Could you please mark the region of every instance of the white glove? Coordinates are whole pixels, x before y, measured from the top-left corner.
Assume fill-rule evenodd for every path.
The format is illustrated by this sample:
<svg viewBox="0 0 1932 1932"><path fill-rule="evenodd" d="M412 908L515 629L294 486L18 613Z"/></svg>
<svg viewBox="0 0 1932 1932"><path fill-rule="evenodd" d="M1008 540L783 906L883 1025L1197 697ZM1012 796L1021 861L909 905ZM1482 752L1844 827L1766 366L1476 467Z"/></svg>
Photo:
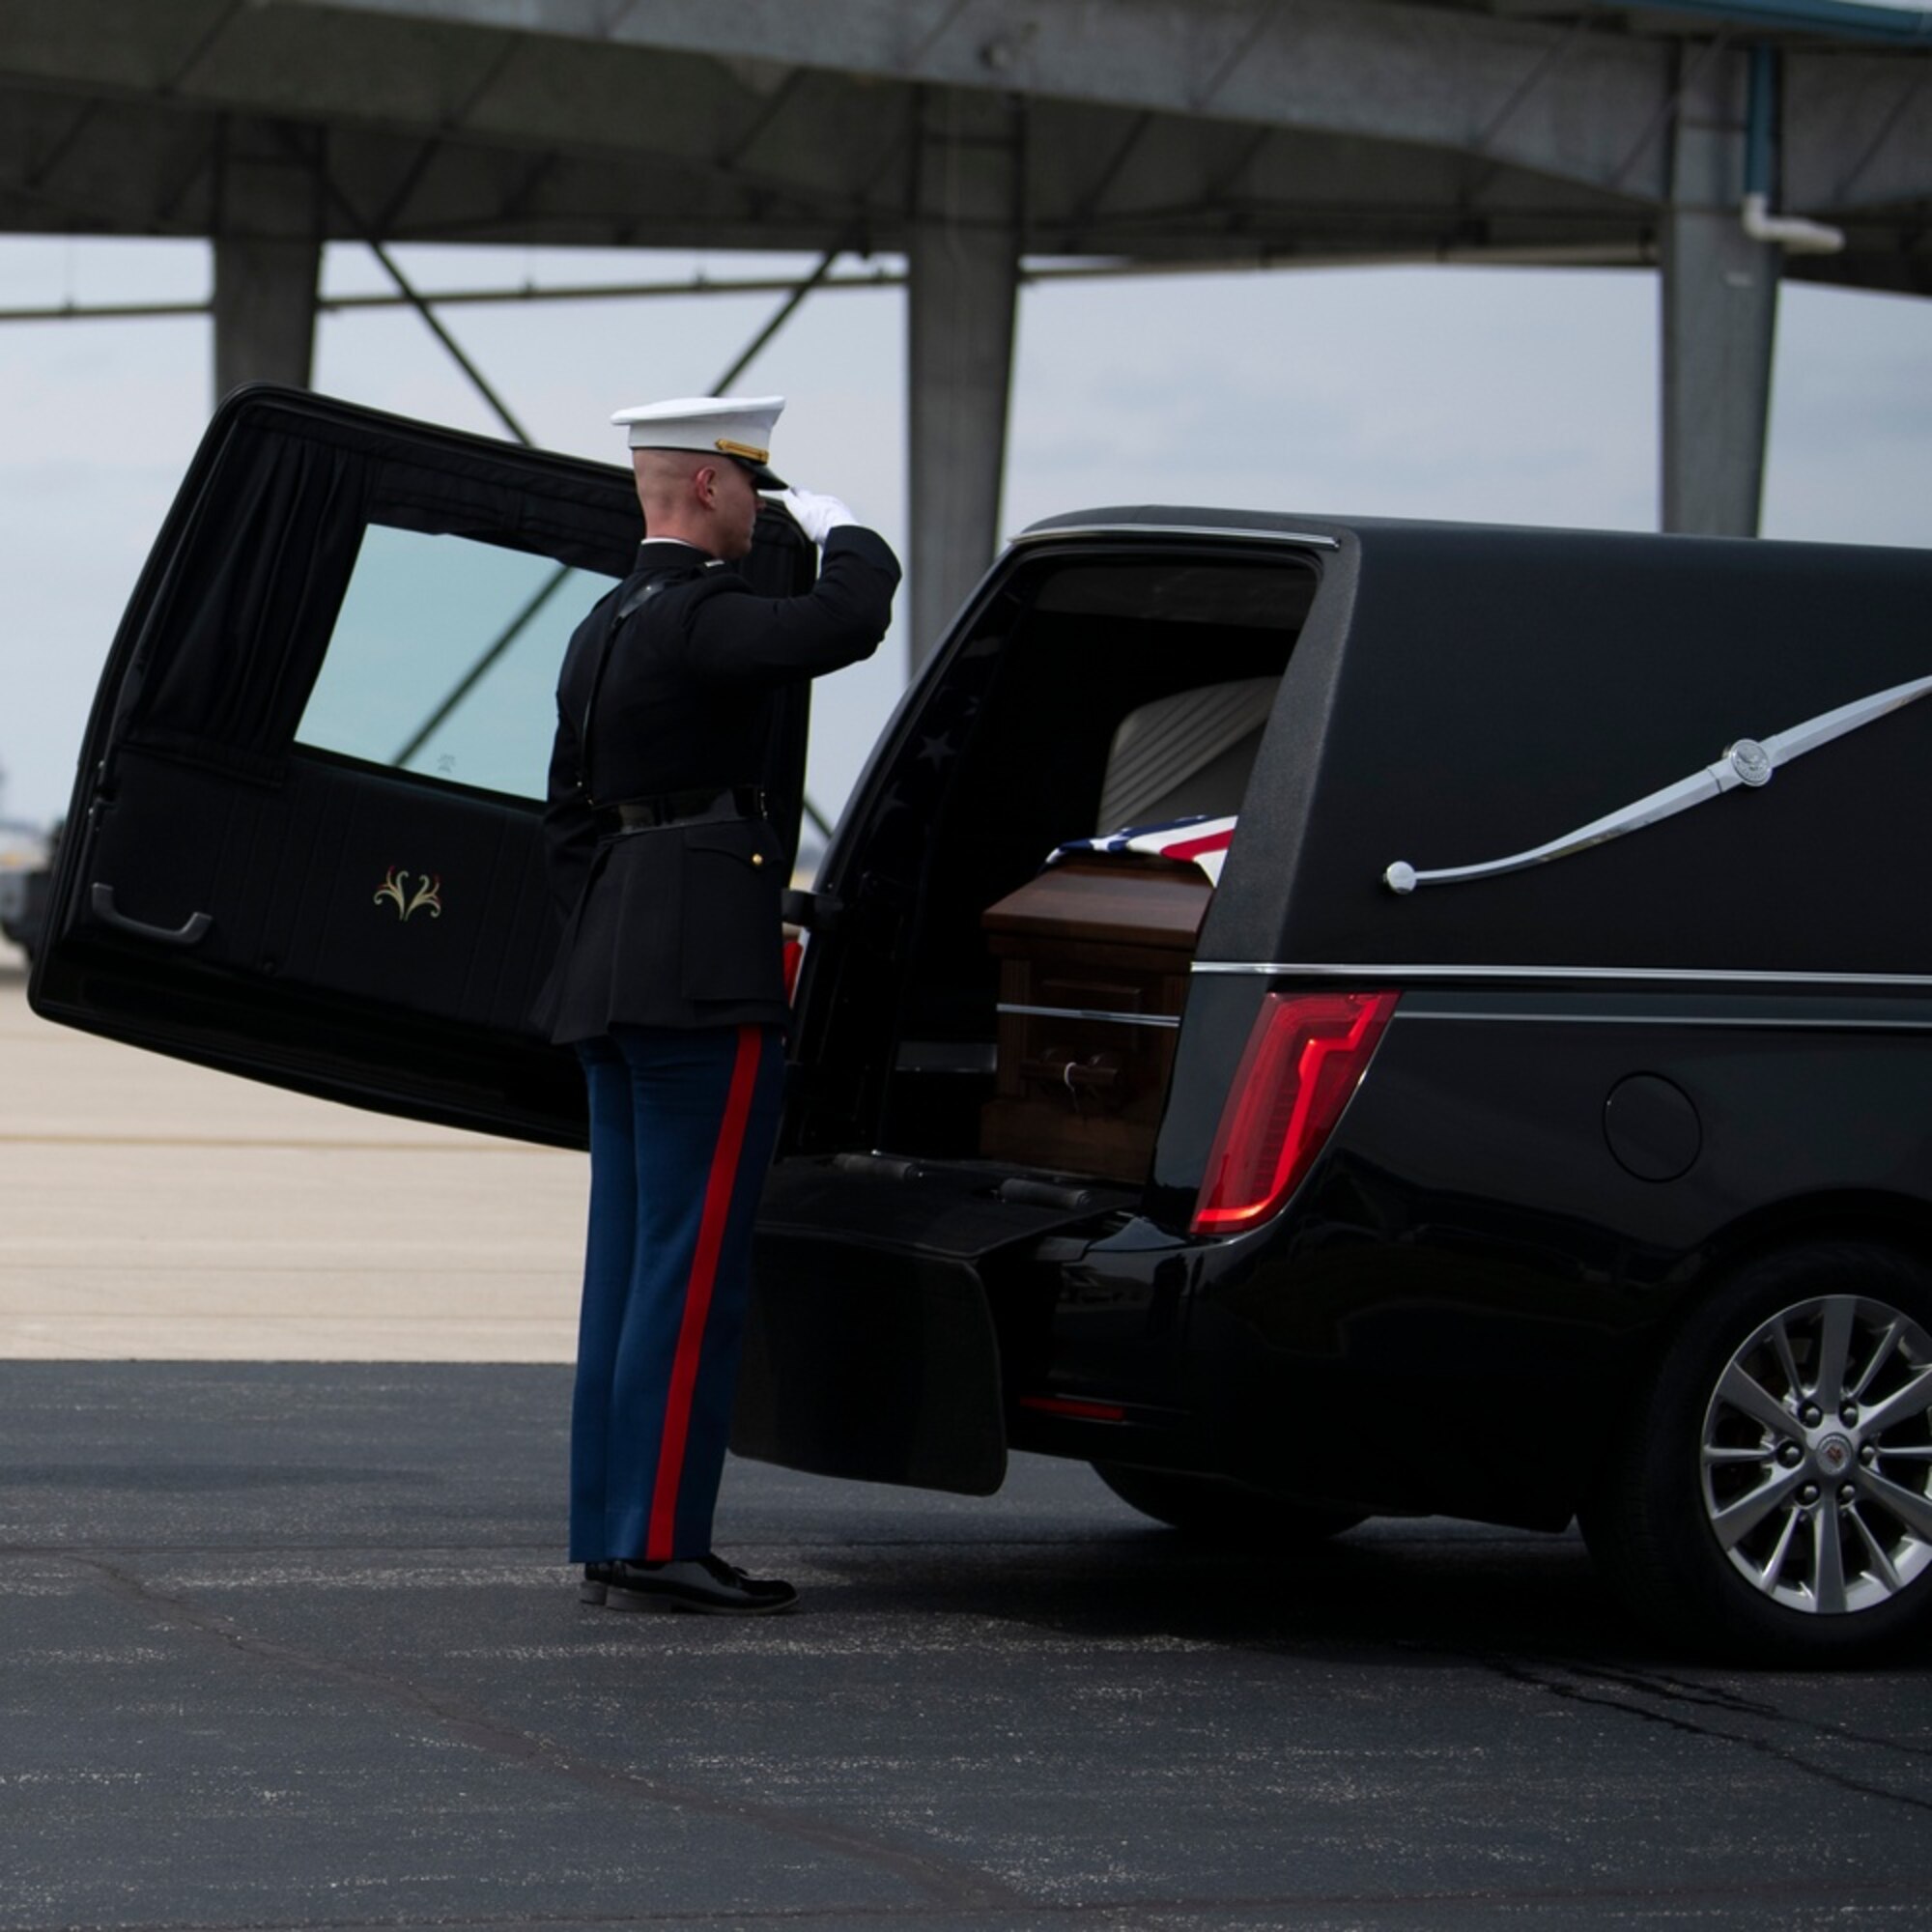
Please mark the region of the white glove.
<svg viewBox="0 0 1932 1932"><path fill-rule="evenodd" d="M822 545L831 529L842 525L855 525L860 521L846 504L835 497L788 489L774 494L773 499L787 510L812 543Z"/></svg>

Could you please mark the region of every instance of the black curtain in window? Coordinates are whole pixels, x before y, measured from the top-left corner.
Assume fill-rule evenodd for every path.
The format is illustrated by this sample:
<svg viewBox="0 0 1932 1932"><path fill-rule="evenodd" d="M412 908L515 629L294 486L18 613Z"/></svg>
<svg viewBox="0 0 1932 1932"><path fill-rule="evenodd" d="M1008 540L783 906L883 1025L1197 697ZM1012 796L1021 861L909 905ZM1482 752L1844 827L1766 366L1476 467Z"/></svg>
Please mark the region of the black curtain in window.
<svg viewBox="0 0 1932 1932"><path fill-rule="evenodd" d="M150 626L145 648L153 658L128 728L129 741L248 776L275 777L319 670L359 546L375 463L355 449L240 425L209 479Z"/></svg>

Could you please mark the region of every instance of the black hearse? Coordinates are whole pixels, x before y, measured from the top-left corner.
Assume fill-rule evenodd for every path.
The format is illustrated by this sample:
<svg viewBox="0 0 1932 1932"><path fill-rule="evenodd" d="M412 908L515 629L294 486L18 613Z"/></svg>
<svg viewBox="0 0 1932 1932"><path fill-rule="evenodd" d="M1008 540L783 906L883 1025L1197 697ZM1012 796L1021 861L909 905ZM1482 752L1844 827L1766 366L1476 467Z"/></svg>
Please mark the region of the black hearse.
<svg viewBox="0 0 1932 1932"><path fill-rule="evenodd" d="M1932 1605L1932 906L1921 845L1932 726L1932 554L1136 507L1049 520L1003 554L885 732L807 898L786 1126L765 1203L738 1447L802 1468L982 1493L999 1487L1009 1446L1084 1459L1153 1517L1278 1550L1378 1513L1439 1512L1558 1531L1578 1516L1609 1580L1643 1616L1740 1656L1841 1659L1902 1636ZM217 413L117 636L89 731L30 997L45 1017L353 1103L560 1144L583 1135L577 1068L526 1025L549 948L536 827L557 649L637 537L628 475L284 392L250 390ZM752 562L775 587L809 580L810 549L774 514ZM795 757L802 715L772 748L775 773Z"/></svg>

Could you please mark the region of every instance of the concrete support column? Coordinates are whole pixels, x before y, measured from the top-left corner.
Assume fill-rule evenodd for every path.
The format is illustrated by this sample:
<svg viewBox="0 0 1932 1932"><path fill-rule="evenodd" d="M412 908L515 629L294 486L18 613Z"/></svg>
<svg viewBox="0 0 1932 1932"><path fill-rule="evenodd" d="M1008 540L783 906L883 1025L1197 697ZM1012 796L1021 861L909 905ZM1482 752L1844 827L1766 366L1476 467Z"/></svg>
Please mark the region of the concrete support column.
<svg viewBox="0 0 1932 1932"><path fill-rule="evenodd" d="M213 227L214 293L213 387L216 399L242 384L261 380L306 388L311 380L316 298L321 270L323 200L320 135L309 129L283 130L270 124L232 120L224 128Z"/></svg>
<svg viewBox="0 0 1932 1932"><path fill-rule="evenodd" d="M1745 180L1747 59L1743 54L1700 60L1701 49L1686 49L1686 80L1674 130L1669 202L1663 212L1662 295L1662 520L1664 530L1736 536L1756 535L1761 502L1780 261L1778 247L1747 237L1740 222Z"/></svg>
<svg viewBox="0 0 1932 1932"><path fill-rule="evenodd" d="M1002 97L954 92L931 95L923 102L909 266L908 331L911 664L921 665L992 557L997 546L1021 244L1023 166L1022 119L1018 104Z"/></svg>

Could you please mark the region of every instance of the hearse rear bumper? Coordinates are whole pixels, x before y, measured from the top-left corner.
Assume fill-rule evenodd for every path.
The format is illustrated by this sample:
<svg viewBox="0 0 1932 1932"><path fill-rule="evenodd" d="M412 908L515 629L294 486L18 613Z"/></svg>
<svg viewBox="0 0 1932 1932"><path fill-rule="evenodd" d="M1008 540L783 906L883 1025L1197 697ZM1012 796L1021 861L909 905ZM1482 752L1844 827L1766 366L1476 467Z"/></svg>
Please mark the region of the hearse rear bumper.
<svg viewBox="0 0 1932 1932"><path fill-rule="evenodd" d="M1562 1528L1589 1480L1633 1338L1604 1334L1580 1351L1570 1321L1494 1305L1478 1309L1442 1285L1492 1264L1388 1237L1356 1220L1364 1180L1346 1151L1321 1164L1290 1213L1245 1236L1205 1239L1162 1230L1133 1211L1127 1195L1068 1186L1064 1202L1000 1198L1011 1175L990 1162L925 1164L865 1156L782 1161L774 1172L757 1231L754 1295L732 1444L739 1454L813 1473L985 1495L1002 1486L1009 1449L1227 1477L1279 1496L1384 1514L1444 1513L1538 1528Z"/></svg>

